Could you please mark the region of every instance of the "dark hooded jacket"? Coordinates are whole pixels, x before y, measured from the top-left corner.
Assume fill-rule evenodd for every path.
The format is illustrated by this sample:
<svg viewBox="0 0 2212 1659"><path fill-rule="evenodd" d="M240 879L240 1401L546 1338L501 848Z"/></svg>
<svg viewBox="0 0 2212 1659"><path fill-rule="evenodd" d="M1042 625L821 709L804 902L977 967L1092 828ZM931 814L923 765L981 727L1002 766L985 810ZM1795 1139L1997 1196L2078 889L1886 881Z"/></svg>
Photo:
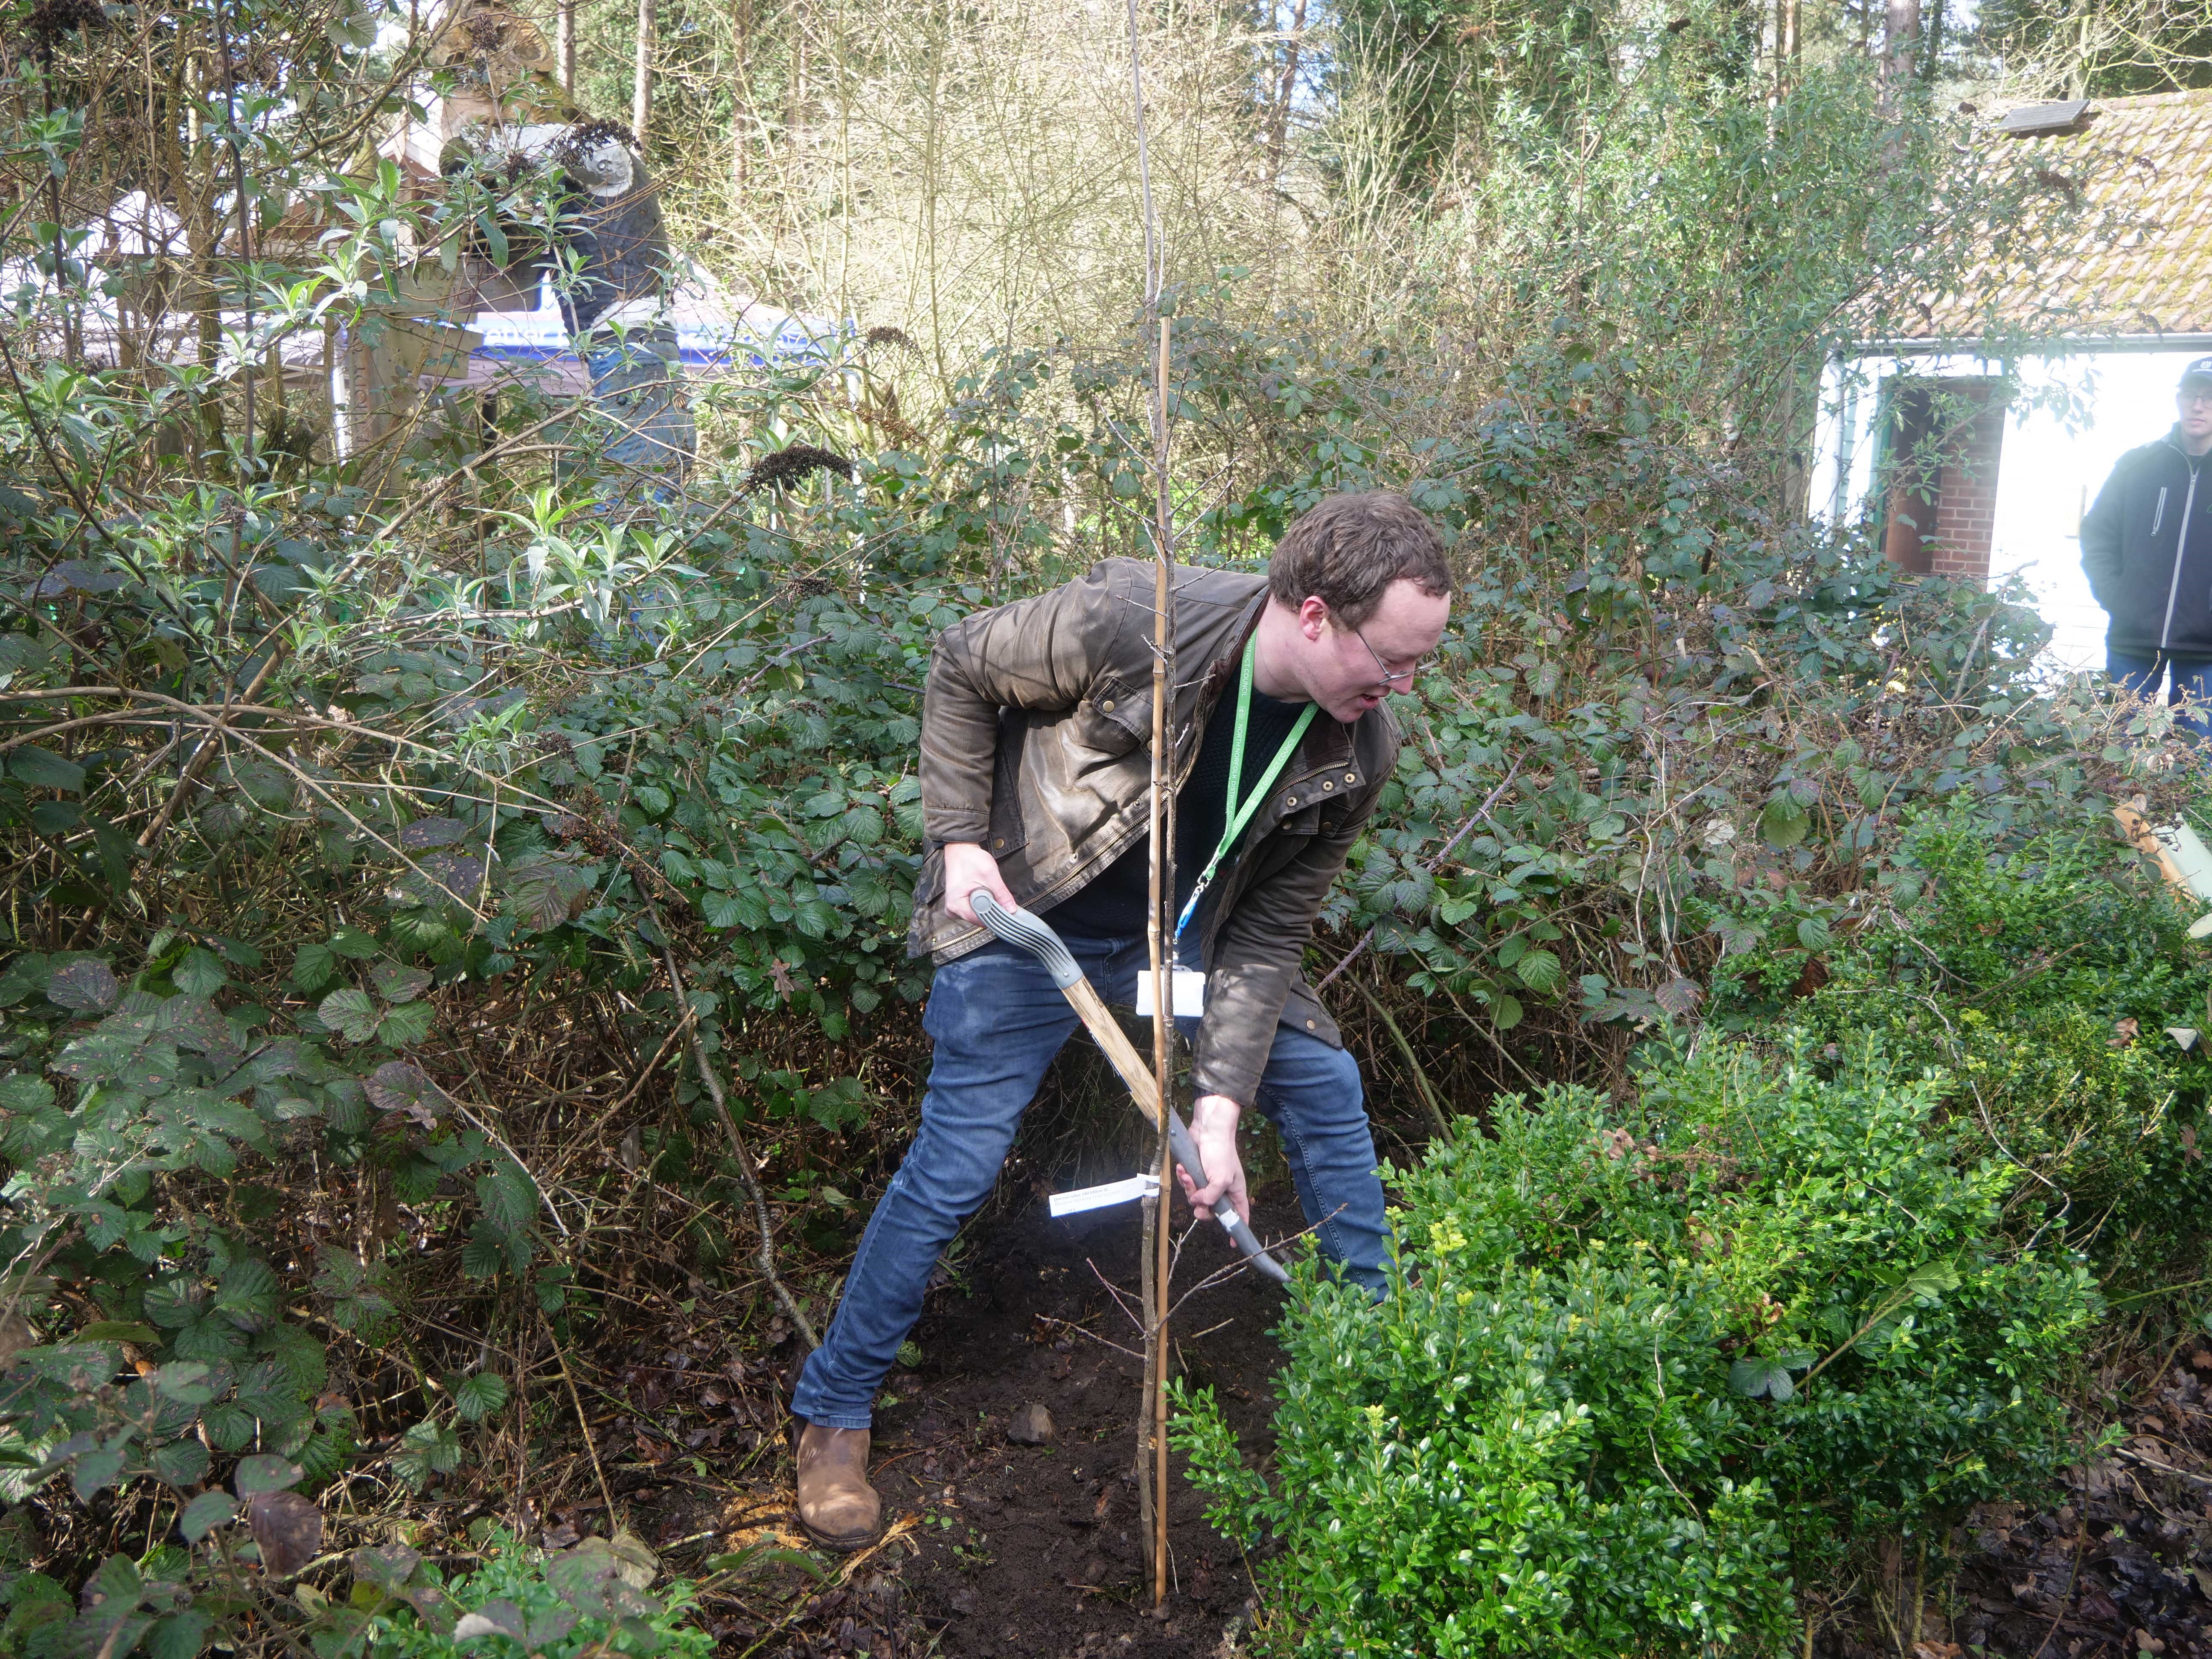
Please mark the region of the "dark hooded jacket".
<svg viewBox="0 0 2212 1659"><path fill-rule="evenodd" d="M2211 456L2191 457L2184 450L2178 427L2165 438L2130 451L2120 459L2080 526L2083 567L2098 604L2108 613L2107 649L2142 657L2164 652L2176 657L2212 659L2212 477Z"/></svg>

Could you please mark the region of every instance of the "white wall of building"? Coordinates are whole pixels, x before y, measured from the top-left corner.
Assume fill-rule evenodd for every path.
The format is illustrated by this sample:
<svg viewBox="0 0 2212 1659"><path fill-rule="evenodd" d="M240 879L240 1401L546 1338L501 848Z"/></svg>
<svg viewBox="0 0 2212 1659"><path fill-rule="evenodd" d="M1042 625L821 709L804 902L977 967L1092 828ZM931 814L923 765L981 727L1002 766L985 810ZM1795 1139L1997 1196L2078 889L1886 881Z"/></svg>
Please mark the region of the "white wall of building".
<svg viewBox="0 0 2212 1659"><path fill-rule="evenodd" d="M1990 570L1993 581L2016 574L2027 586L2041 614L2053 625L2052 666L2065 670L2102 668L2105 616L2094 604L2080 568L2079 520L2123 453L2165 434L2175 420L2173 395L2183 366L2205 352L2202 345L2192 351L2112 350L2021 362L2001 457ZM1928 377L1996 376L2008 365L1968 354L1860 359L1849 365L1831 365L1823 384L1823 413L1810 500L1816 515L1856 520L1871 485L1880 380L1904 370Z"/></svg>

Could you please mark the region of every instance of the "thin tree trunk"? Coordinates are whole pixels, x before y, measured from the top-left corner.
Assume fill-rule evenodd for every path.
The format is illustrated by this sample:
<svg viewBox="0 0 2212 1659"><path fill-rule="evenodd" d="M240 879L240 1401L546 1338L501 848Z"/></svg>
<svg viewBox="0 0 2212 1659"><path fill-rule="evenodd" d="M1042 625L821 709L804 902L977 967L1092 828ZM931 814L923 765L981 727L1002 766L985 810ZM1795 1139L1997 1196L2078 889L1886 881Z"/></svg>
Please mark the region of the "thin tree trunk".
<svg viewBox="0 0 2212 1659"><path fill-rule="evenodd" d="M645 148L651 112L653 41L656 17L656 0L639 0L634 70L631 132L641 151Z"/></svg>
<svg viewBox="0 0 2212 1659"><path fill-rule="evenodd" d="M1946 24L1946 0L1931 0L1931 9L1927 22L1925 46L1921 59L1920 79L1932 84L1937 72L1942 49Z"/></svg>
<svg viewBox="0 0 2212 1659"><path fill-rule="evenodd" d="M1300 59L1302 40L1307 9L1307 0L1295 0L1285 52L1285 58L1271 123L1269 143L1269 188L1279 188L1285 156L1288 124Z"/></svg>
<svg viewBox="0 0 2212 1659"><path fill-rule="evenodd" d="M1887 0L1881 79L1881 111L1885 118L1894 119L1901 113L1904 101L1917 70L1921 33L1918 0Z"/></svg>
<svg viewBox="0 0 2212 1659"><path fill-rule="evenodd" d="M750 55L752 19L750 0L738 0L734 15L736 59L732 83L732 127L731 181L733 205L742 202L748 190L750 127L753 119L750 93Z"/></svg>
<svg viewBox="0 0 2212 1659"><path fill-rule="evenodd" d="M556 14L556 59L561 86L573 101L575 93L576 37L575 0L559 0Z"/></svg>

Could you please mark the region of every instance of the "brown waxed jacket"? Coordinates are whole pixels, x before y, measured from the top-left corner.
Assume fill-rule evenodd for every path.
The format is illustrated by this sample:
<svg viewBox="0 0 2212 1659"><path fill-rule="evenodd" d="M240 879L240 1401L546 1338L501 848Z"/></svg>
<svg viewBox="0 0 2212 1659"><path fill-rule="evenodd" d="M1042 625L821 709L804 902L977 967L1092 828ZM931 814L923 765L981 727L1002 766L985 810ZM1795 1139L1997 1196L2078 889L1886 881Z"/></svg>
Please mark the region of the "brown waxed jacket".
<svg viewBox="0 0 2212 1659"><path fill-rule="evenodd" d="M1111 558L1057 590L971 615L939 636L925 688L920 780L928 854L915 894L910 949L946 963L986 943L989 936L944 908L943 844L973 842L994 854L1012 896L1024 908L1048 908L1098 875L1148 831L1155 568L1149 562ZM1200 945L1208 990L1194 1060L1194 1088L1251 1105L1280 1018L1341 1047L1338 1030L1298 972L1316 916L1394 769L1402 735L1385 707L1348 726L1318 714L1247 830L1244 854L1218 877ZM1176 661L1170 726L1176 786L1189 775L1214 706L1237 682L1242 651L1267 599L1264 575L1188 567L1176 571L1173 602Z"/></svg>

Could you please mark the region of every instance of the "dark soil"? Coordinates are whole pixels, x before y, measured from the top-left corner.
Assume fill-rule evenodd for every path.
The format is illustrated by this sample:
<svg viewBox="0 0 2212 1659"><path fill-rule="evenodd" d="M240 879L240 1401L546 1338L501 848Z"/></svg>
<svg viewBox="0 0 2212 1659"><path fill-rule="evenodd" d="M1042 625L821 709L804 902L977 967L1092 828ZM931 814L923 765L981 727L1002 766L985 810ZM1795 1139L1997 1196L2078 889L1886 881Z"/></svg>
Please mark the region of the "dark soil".
<svg viewBox="0 0 2212 1659"><path fill-rule="evenodd" d="M1951 1659L1963 1646L2029 1659L2081 1659L2092 1653L2182 1656L2212 1654L2212 1349L2185 1352L2150 1386L2136 1376L2110 1378L2125 1438L2112 1453L2071 1471L2052 1508L1985 1504L1972 1516L1960 1543L1969 1553L1948 1620L1926 1626L1923 1659Z"/></svg>
<svg viewBox="0 0 2212 1659"><path fill-rule="evenodd" d="M1212 1656L1249 1612L1252 1587L1237 1550L1207 1527L1179 1456L1171 1457L1169 1513L1175 1583L1164 1607L1155 1614L1147 1582L1133 1462L1142 1364L1137 1333L1100 1276L1114 1280L1133 1302L1139 1224L1133 1208L1054 1223L1040 1209L1006 1220L969 1252L974 1266L936 1297L914 1334L922 1357L915 1371L895 1373L878 1414L876 1481L891 1516L917 1519L893 1568L902 1623L947 1655ZM1172 1325L1179 1376L1213 1389L1254 1453L1263 1447L1269 1413L1268 1381L1280 1357L1267 1330L1277 1316L1280 1294L1247 1271L1188 1298ZM1190 1239L1176 1280L1180 1290L1231 1260L1226 1242L1211 1229ZM1036 1405L1051 1414L1053 1438L1042 1446L1016 1443L1007 1437L1018 1414ZM1297 1210L1262 1205L1254 1218L1265 1233L1294 1230ZM888 1584L876 1583L874 1613L885 1613ZM791 1651L837 1652L836 1646L793 1647Z"/></svg>
<svg viewBox="0 0 2212 1659"><path fill-rule="evenodd" d="M891 1524L886 1541L859 1560L828 1559L834 1577L817 1586L789 1566L775 1566L708 1596L702 1613L726 1656L1042 1656L1046 1659L1237 1659L1255 1604L1244 1558L1206 1524L1180 1456L1171 1458L1169 1510L1175 1585L1157 1615L1146 1585L1133 1461L1140 1369L1135 1328L1100 1275L1134 1299L1139 1224L1134 1206L1058 1223L1037 1204L973 1228L915 1331L916 1365L893 1372L878 1413L874 1476ZM1923 1561L1894 1546L1863 1559L1839 1603L1810 1586L1823 1659L2212 1659L2212 1347L2184 1343L2154 1383L2140 1370L2108 1367L2085 1421L2118 1421L2126 1437L2108 1453L2071 1469L2043 1502L1983 1506ZM748 1546L808 1547L794 1525L776 1373L733 1358L714 1370L712 1338L671 1328L665 1362L631 1371L608 1439L635 1452L608 1470L618 1506L676 1573L696 1578L708 1555ZM1191 1297L1175 1318L1177 1374L1214 1390L1251 1460L1268 1451L1279 1292L1247 1271ZM1231 1256L1210 1227L1190 1240L1176 1279L1179 1293ZM1285 1179L1261 1194L1254 1222L1277 1237L1299 1225ZM548 1516L548 1542L605 1528L593 1503ZM1007 1431L1031 1406L1050 1413L1053 1437L1042 1445L1016 1443Z"/></svg>
<svg viewBox="0 0 2212 1659"><path fill-rule="evenodd" d="M1141 1373L1138 1332L1104 1282L1108 1279L1135 1304L1139 1219L1135 1206L1054 1222L1041 1204L972 1228L914 1334L915 1368L895 1370L878 1405L872 1477L886 1504L887 1540L857 1563L815 1553L836 1576L814 1591L795 1570L777 1565L702 1608L724 1655L1024 1656L1024 1659L1158 1659L1231 1653L1252 1608L1253 1586L1240 1552L1206 1525L1181 1455L1171 1456L1169 1512L1174 1588L1157 1614L1146 1578L1133 1462ZM611 1440L638 1447L640 1459L611 1470L617 1503L673 1573L697 1578L707 1553L756 1546L811 1548L797 1529L771 1375L734 1360L720 1372L673 1352L624 1379L630 1412L613 1419ZM1176 1376L1216 1392L1251 1457L1268 1447L1280 1291L1246 1270L1188 1296L1172 1321ZM1225 1239L1210 1225L1188 1240L1174 1279L1178 1296L1235 1258ZM1256 1202L1253 1221L1264 1237L1283 1237L1302 1225L1286 1178ZM1052 1437L1045 1444L1017 1443L1007 1431L1030 1406L1050 1413ZM588 1503L551 1517L573 1532L602 1529ZM685 1479L678 1436L717 1480Z"/></svg>

